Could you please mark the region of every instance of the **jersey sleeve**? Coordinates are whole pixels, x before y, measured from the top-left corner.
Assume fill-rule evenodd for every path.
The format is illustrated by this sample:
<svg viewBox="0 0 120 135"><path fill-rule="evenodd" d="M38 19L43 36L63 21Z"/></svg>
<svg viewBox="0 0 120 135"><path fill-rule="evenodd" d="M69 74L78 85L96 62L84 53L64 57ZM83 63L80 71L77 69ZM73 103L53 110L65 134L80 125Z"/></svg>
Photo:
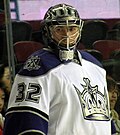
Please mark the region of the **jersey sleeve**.
<svg viewBox="0 0 120 135"><path fill-rule="evenodd" d="M38 78L30 78L17 76L13 85L9 101L8 108L5 118L5 122L4 131L5 135L10 135L12 134L17 135L21 133L21 135L24 133L31 132L31 131L42 135L47 134L49 117L49 106L48 108L49 102L49 93L48 95L47 90L44 86L43 88L44 82L41 86L42 81L39 77L39 81ZM46 92L43 91L43 89L46 89Z"/></svg>
<svg viewBox="0 0 120 135"><path fill-rule="evenodd" d="M40 58L37 54L37 56L31 56L25 64L23 68L16 76L12 88L9 100L8 107L5 118L4 133L4 135L12 135L12 134L16 135L20 134L21 135L26 135L30 133L34 133L32 135L36 134L41 135L46 135L48 131L49 114L50 94L50 89L52 89L48 86L52 85L52 80L47 73L48 72L55 67L54 62L51 66L47 61L42 62L42 58L43 59L49 60L44 57L40 56Z"/></svg>

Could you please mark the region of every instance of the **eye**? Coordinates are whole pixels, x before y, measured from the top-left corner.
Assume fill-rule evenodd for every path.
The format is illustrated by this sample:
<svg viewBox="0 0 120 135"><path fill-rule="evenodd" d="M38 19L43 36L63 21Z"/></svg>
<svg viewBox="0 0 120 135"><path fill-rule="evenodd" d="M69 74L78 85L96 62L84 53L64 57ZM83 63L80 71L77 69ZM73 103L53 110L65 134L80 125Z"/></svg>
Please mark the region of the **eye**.
<svg viewBox="0 0 120 135"><path fill-rule="evenodd" d="M54 30L57 32L58 32L62 31L60 27L58 27Z"/></svg>
<svg viewBox="0 0 120 135"><path fill-rule="evenodd" d="M2 100L5 100L5 97L2 97Z"/></svg>
<svg viewBox="0 0 120 135"><path fill-rule="evenodd" d="M69 31L74 32L78 31L78 27L72 26L70 28L69 26Z"/></svg>
<svg viewBox="0 0 120 135"><path fill-rule="evenodd" d="M5 100L5 95L2 95L1 98L1 100Z"/></svg>

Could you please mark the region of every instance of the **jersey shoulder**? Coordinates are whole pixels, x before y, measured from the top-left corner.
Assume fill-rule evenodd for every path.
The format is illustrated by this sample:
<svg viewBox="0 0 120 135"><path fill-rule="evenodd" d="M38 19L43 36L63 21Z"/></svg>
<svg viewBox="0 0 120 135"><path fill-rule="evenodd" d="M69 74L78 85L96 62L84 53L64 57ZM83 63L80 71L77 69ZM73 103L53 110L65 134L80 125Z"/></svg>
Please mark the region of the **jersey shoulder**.
<svg viewBox="0 0 120 135"><path fill-rule="evenodd" d="M80 51L82 58L95 64L98 65L98 66L103 68L103 66L101 62L99 61L93 56L89 53L85 51L81 50Z"/></svg>
<svg viewBox="0 0 120 135"><path fill-rule="evenodd" d="M18 73L19 75L32 76L30 77L38 76L42 75L46 73L50 70L56 67L61 64L61 62L56 56L53 52L42 49L43 50L40 50L32 54L27 60L24 64L20 71Z"/></svg>

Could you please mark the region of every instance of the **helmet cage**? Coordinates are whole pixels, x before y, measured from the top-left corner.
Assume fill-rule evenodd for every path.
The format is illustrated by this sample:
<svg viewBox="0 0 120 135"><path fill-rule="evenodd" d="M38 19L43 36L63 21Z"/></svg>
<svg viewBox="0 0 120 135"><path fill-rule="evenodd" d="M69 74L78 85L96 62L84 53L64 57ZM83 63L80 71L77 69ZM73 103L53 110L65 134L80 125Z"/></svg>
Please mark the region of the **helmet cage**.
<svg viewBox="0 0 120 135"><path fill-rule="evenodd" d="M53 41L54 42L57 44L58 48L70 50L73 49L74 46L76 46L78 38L79 38L80 33L80 29L78 25L74 24L69 25L67 22L67 25L59 25L51 26L49 27L51 36L51 38ZM59 29L64 29L64 27L67 31L66 34L60 33L62 32L57 31L57 27ZM71 28L76 27L72 33L69 32L69 29L73 29ZM58 38L61 37L61 39ZM59 40L56 40L57 39Z"/></svg>
<svg viewBox="0 0 120 135"><path fill-rule="evenodd" d="M58 20L54 20L50 22L47 22L46 24L47 34L48 32L47 37L49 38L50 42L51 42L55 43L58 47L58 48L68 49L68 50L71 49L77 45L80 40L81 36L82 27L83 25L83 21L80 19L78 19L74 18L76 19L69 17L65 17ZM66 48L65 47L63 48L63 45L61 43L63 42L59 41L61 42L56 42L53 37L52 33L53 29L53 27L57 27L58 26L66 26L68 29L70 26L74 26L78 27L79 32L78 30L77 33L78 34L74 33L76 34L76 38L74 40L76 41L71 45L70 46L68 41L67 44ZM62 40L65 40L65 37L63 37L64 39ZM68 46L69 44L69 48Z"/></svg>
<svg viewBox="0 0 120 135"><path fill-rule="evenodd" d="M43 37L45 40L45 42L48 42L48 46L49 46L53 49L57 50L61 55L62 53L61 58L62 56L61 60L63 59L63 55L65 56L64 59L64 60L68 59L66 60L72 59L72 53L74 53L74 51L79 41L80 41L82 28L83 26L83 21L81 20L77 11L74 7L64 4L59 4L53 7L49 8L45 15L43 22L44 23L44 27L43 31L47 33L46 34L45 38L44 35ZM53 34L54 33L52 33L54 29L52 29L58 26L66 26L67 28L67 29L71 26L73 26L78 27L78 31L72 35L67 34L67 36L63 36L62 40L61 40L58 42L54 39ZM63 45L63 41L67 40L66 45L67 46ZM73 37L74 41L72 43L71 41ZM70 54L70 57L67 56ZM76 38L75 36L76 34Z"/></svg>

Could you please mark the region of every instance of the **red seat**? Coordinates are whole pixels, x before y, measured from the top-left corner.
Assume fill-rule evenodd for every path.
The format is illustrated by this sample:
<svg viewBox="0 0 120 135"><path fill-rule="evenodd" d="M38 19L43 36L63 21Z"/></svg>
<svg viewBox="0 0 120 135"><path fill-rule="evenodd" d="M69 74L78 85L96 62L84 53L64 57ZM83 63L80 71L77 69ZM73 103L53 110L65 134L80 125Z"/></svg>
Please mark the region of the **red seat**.
<svg viewBox="0 0 120 135"><path fill-rule="evenodd" d="M85 48L84 44L80 42L79 42L77 46L77 49L80 50L84 50Z"/></svg>
<svg viewBox="0 0 120 135"><path fill-rule="evenodd" d="M4 12L0 12L0 26L4 25L5 23L5 16Z"/></svg>
<svg viewBox="0 0 120 135"><path fill-rule="evenodd" d="M34 52L43 48L43 45L41 43L32 41L18 41L20 42L16 42L14 45L14 51L17 63L17 64L25 62L28 57Z"/></svg>
<svg viewBox="0 0 120 135"><path fill-rule="evenodd" d="M101 52L103 56L103 60L109 59L110 55L112 52L113 51L120 48L120 41L112 40L97 40L99 41L95 41L93 44L93 48Z"/></svg>

